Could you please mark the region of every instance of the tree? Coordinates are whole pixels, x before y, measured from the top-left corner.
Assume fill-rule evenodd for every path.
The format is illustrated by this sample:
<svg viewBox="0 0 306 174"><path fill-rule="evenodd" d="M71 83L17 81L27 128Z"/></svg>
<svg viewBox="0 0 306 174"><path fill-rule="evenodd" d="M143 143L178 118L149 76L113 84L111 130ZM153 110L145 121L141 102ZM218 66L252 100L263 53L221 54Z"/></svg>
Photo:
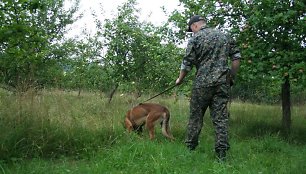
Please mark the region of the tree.
<svg viewBox="0 0 306 174"><path fill-rule="evenodd" d="M118 7L118 13L116 17L113 21L109 20L109 19L105 21L104 27L103 33L98 33L100 37L103 37L104 41L104 49L107 49L105 56L103 60L103 64L107 71L109 77L108 81L113 84L113 86L109 96L109 102L111 101L113 96L115 92L119 86L119 84L127 81L131 81L132 71L130 71L134 57L133 56L132 48L138 45L135 38L141 35L141 25L136 14L137 10L135 7L136 1L134 0L130 0ZM96 26L101 27L101 24Z"/></svg>
<svg viewBox="0 0 306 174"><path fill-rule="evenodd" d="M25 91L29 88L44 84L51 79L44 79L45 77L52 78L56 77L51 74L59 71L60 66L57 60L63 57L62 46L62 39L65 32L65 27L75 21L77 19L72 15L76 12L78 4L78 0L75 1L75 5L68 10L65 10L64 4L64 0L22 0L18 1L14 0L4 0L0 2L0 57L0 81L4 84L20 91Z"/></svg>
<svg viewBox="0 0 306 174"><path fill-rule="evenodd" d="M169 82L174 82L172 73L176 72L170 70L178 66L172 62L177 62L177 56L180 51L173 43L163 42L163 28L156 27L149 23L139 21L138 12L139 10L135 8L136 2L135 0L129 0L118 8L118 13L113 20L106 20L103 26L98 20L97 25L101 33L98 33L97 37L100 37L103 43L103 48L106 49L106 53L102 61L103 66L107 72L108 76L108 81L114 86L110 93L110 100L111 102L112 96L119 86L121 84L126 84L129 91L133 88L137 95L138 98L146 89L151 90L163 88L169 84ZM171 71L165 71L166 68Z"/></svg>
<svg viewBox="0 0 306 174"><path fill-rule="evenodd" d="M265 78L269 77L271 81L278 81L281 85L281 90L283 114L282 124L284 131L287 135L290 131L291 120L290 84L298 85L305 85L306 76L304 72L306 68L306 64L305 59L306 55L305 48L305 31L306 27L305 22L305 2L298 0L299 1L289 0L285 1L279 0L255 0L247 1L225 0L206 0L202 1L180 0L186 9L182 12L175 11L170 18L180 29L180 34L185 28L181 27L186 25L187 19L194 14L201 14L206 16L208 20L208 24L222 28L229 28L230 31L240 44L242 51L243 60L240 75L243 80L251 80Z"/></svg>

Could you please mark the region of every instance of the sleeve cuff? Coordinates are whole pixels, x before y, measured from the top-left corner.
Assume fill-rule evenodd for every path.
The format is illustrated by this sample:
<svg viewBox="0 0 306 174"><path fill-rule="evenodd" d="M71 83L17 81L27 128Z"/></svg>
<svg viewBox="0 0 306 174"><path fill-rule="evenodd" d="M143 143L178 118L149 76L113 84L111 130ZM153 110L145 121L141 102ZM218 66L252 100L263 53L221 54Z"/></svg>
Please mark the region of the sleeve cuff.
<svg viewBox="0 0 306 174"><path fill-rule="evenodd" d="M241 55L239 51L238 53L237 53L232 56L232 60L236 60L241 58Z"/></svg>
<svg viewBox="0 0 306 174"><path fill-rule="evenodd" d="M180 70L181 68L181 70L190 71L191 69L191 67L187 66L182 63L181 66Z"/></svg>

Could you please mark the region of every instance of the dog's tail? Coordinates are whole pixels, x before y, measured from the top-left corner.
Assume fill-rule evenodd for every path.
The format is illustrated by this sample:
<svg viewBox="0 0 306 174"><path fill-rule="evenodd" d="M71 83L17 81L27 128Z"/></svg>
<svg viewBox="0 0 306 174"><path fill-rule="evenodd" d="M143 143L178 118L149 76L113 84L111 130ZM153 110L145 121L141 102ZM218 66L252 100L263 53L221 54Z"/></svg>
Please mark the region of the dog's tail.
<svg viewBox="0 0 306 174"><path fill-rule="evenodd" d="M170 118L170 113L171 112L167 111L163 113L163 118L164 118L162 122L162 134L168 138L172 140L174 140L174 138L170 131L170 122L169 124Z"/></svg>

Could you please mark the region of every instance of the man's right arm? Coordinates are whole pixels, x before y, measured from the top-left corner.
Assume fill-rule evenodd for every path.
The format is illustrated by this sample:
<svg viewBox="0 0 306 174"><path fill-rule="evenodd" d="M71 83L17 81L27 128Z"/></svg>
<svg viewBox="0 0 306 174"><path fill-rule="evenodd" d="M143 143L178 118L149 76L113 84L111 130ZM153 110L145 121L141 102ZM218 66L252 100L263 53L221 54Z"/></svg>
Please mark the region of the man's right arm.
<svg viewBox="0 0 306 174"><path fill-rule="evenodd" d="M179 77L178 77L176 81L176 85L180 85L183 81L183 80L190 70L192 69L194 60L195 60L195 54L193 46L192 40L189 40L188 45L187 43L186 53L181 64Z"/></svg>
<svg viewBox="0 0 306 174"><path fill-rule="evenodd" d="M184 70L181 70L178 78L176 81L176 85L178 85L182 84L183 80L187 74L188 72Z"/></svg>

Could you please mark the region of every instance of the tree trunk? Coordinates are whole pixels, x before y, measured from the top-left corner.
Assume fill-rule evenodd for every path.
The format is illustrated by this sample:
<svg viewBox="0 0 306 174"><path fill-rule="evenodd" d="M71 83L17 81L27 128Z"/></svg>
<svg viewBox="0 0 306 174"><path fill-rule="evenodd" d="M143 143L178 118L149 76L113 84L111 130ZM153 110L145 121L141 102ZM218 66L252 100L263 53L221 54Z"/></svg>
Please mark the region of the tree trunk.
<svg viewBox="0 0 306 174"><path fill-rule="evenodd" d="M291 123L291 106L290 91L290 87L289 76L286 76L285 79L284 84L283 82L281 90L282 102L282 115L283 113L282 122L282 127L285 134L285 135L289 135L290 131Z"/></svg>
<svg viewBox="0 0 306 174"><path fill-rule="evenodd" d="M117 83L112 90L109 95L109 98L108 103L110 103L113 97L113 96L115 93L119 85Z"/></svg>
<svg viewBox="0 0 306 174"><path fill-rule="evenodd" d="M81 87L79 87L78 93L78 97L80 97L81 91Z"/></svg>

